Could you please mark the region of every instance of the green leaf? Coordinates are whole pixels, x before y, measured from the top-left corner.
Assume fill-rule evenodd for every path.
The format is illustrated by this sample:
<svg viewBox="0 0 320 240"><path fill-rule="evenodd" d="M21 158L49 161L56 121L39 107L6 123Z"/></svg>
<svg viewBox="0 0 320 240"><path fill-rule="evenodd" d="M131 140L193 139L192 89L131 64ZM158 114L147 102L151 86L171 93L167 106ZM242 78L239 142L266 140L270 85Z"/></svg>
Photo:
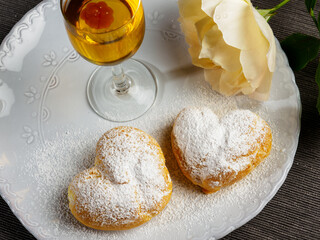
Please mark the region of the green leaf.
<svg viewBox="0 0 320 240"><path fill-rule="evenodd" d="M305 4L309 13L310 13L311 10L313 10L317 1L318 0L305 0Z"/></svg>
<svg viewBox="0 0 320 240"><path fill-rule="evenodd" d="M296 33L295 33L286 38L285 40L281 42L281 45L287 56L289 60L290 65L293 70L296 71L303 69L309 62L317 57L319 51L320 45L320 39L310 36L304 34Z"/></svg>
<svg viewBox="0 0 320 240"><path fill-rule="evenodd" d="M320 63L319 63L317 68L316 75L316 82L318 86L319 90L317 101L317 105L316 106L319 113L320 115Z"/></svg>

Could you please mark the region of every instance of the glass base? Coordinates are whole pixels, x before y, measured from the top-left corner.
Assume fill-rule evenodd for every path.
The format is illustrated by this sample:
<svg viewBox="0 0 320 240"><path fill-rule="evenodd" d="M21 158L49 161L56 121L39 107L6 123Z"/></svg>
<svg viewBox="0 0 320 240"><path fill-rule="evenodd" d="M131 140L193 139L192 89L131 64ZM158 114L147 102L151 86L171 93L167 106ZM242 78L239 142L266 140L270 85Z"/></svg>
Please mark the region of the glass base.
<svg viewBox="0 0 320 240"><path fill-rule="evenodd" d="M88 100L91 106L96 113L105 119L115 122L127 122L138 118L148 111L154 103L157 95L157 85L155 76L152 73L143 63L133 59L129 59L121 64L125 74L130 80L130 87L126 93L118 93L113 84L113 80L112 67L104 66L99 67L91 74L87 87L87 94Z"/></svg>

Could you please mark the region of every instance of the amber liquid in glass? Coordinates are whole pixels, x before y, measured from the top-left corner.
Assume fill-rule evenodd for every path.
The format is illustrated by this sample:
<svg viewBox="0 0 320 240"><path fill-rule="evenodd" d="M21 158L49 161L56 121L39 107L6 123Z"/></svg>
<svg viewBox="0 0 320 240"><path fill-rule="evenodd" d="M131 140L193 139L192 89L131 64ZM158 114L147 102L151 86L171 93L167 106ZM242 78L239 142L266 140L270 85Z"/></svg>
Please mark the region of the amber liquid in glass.
<svg viewBox="0 0 320 240"><path fill-rule="evenodd" d="M72 0L66 2L62 9L64 15L67 22L66 27L71 43L77 52L89 61L99 65L110 65L117 64L123 60L132 56L137 51L143 40L145 29L145 22L142 4L137 0Z"/></svg>

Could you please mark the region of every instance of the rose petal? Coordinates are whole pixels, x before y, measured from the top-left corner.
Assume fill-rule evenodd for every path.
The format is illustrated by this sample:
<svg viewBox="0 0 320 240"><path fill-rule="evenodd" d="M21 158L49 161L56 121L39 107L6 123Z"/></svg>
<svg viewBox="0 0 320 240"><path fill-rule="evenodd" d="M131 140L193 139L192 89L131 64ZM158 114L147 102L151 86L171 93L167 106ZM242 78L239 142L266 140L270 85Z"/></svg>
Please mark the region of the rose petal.
<svg viewBox="0 0 320 240"><path fill-rule="evenodd" d="M201 8L209 17L213 17L213 16L215 9L223 0L202 0Z"/></svg>
<svg viewBox="0 0 320 240"><path fill-rule="evenodd" d="M267 54L268 49L266 45L261 45L260 49L259 47L258 47L251 50L243 51L241 52L240 56L240 60L243 70L243 72L246 78L250 83L253 88L257 88L261 83L262 81L267 80L266 76L269 76L270 71L269 71L266 54Z"/></svg>
<svg viewBox="0 0 320 240"><path fill-rule="evenodd" d="M210 29L216 25L211 18L207 17L206 17L202 19L196 22L195 23L195 27L198 35L198 39L199 38L201 42L202 41L205 35Z"/></svg>
<svg viewBox="0 0 320 240"><path fill-rule="evenodd" d="M253 89L258 88L262 81L269 81L268 76L270 76L268 67L267 54L269 50L269 43L260 30L259 26L256 21L253 12L253 7L249 1L249 4L243 1L235 0L225 0L217 6L214 15L214 19L222 33L225 41L232 46L241 49L240 60L243 70L244 75Z"/></svg>
<svg viewBox="0 0 320 240"><path fill-rule="evenodd" d="M184 19L191 19L195 22L196 22L205 17L207 17L205 13L201 10L201 0L179 0L178 3L180 16Z"/></svg>
<svg viewBox="0 0 320 240"><path fill-rule="evenodd" d="M206 58L199 59L199 55L202 47L201 42L198 37L198 32L195 26L195 24L203 19L208 17L201 9L201 0L179 0L178 4L179 4L180 17L179 20L181 24L181 28L185 35L185 39L189 46L189 53L192 59L192 63L197 66L205 68L211 68L215 66L210 59L204 59Z"/></svg>
<svg viewBox="0 0 320 240"><path fill-rule="evenodd" d="M202 48L199 55L199 58L208 58L213 61L215 65L219 66L228 71L234 72L241 70L240 57L240 50L226 44L222 36L222 34L215 23L209 30L207 30L202 41Z"/></svg>
<svg viewBox="0 0 320 240"><path fill-rule="evenodd" d="M198 38L198 34L195 25L194 21L190 20L185 20L181 21L181 27L185 33L185 39L189 46L188 50L190 55L192 59L192 63L197 66L205 68L210 68L214 67L214 66L213 62L209 59L204 59L206 58L199 59L199 55L202 47L200 42Z"/></svg>
<svg viewBox="0 0 320 240"><path fill-rule="evenodd" d="M253 7L250 0L179 0L180 17L181 27L185 34L193 64L205 68L205 78L212 86L212 88L225 95L233 95L241 92L259 100L267 100L270 89L272 76L275 66L276 46L272 30L265 20Z"/></svg>
<svg viewBox="0 0 320 240"><path fill-rule="evenodd" d="M211 86L213 90L220 92L220 81L223 70L223 69L219 67L215 67L217 68L204 70L204 75L205 79Z"/></svg>
<svg viewBox="0 0 320 240"><path fill-rule="evenodd" d="M268 100L271 87L272 81L271 82L273 73L269 72L269 76L266 77L270 80L268 81L262 81L259 87L251 94L248 96L259 101L264 101Z"/></svg>
<svg viewBox="0 0 320 240"><path fill-rule="evenodd" d="M255 19L257 22L262 33L268 41L269 43L269 49L267 54L268 64L268 65L270 72L274 72L275 68L275 66L276 60L275 62L276 54L276 47L275 40L273 32L271 28L267 22L259 13L256 9L253 9L253 11Z"/></svg>
<svg viewBox="0 0 320 240"><path fill-rule="evenodd" d="M251 5L242 0L225 0L217 6L213 17L214 22L216 22L220 31L222 32L224 40L227 44L242 50L252 49L252 42L254 42L263 35L260 31L259 27L255 20L252 10Z"/></svg>
<svg viewBox="0 0 320 240"><path fill-rule="evenodd" d="M240 92L242 87L248 85L247 81L244 77L241 71L235 72L233 72L223 71L220 80L220 92L228 96L233 95L234 95Z"/></svg>
<svg viewBox="0 0 320 240"><path fill-rule="evenodd" d="M213 69L211 69L205 70L205 78L211 85L213 89L227 96L230 96L238 93L242 91L242 88L246 88L250 89L250 86L244 76L241 70L234 72L228 72L221 68L217 67ZM252 88L251 92L255 91Z"/></svg>

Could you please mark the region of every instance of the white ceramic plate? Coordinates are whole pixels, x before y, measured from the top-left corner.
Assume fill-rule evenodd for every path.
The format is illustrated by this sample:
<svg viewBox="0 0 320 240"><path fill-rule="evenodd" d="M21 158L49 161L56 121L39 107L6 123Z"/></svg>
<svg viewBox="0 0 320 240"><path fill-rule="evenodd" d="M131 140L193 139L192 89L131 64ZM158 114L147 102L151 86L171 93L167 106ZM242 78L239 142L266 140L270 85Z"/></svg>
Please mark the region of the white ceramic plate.
<svg viewBox="0 0 320 240"><path fill-rule="evenodd" d="M117 125L99 118L90 108L85 97L86 83L91 71L95 69L94 65L86 62L74 52L67 38L57 0L49 0L43 2L28 13L12 30L2 43L0 52L0 192L18 218L31 233L39 239L214 239L224 236L236 228L244 224L258 214L277 191L284 181L292 164L298 143L301 106L299 94L292 72L286 58L278 43L277 68L274 76L270 100L261 104L242 96L225 98L213 92L203 78L203 71L191 65L185 42L177 21L178 10L176 1L168 0L161 1L151 0L144 2L147 24L146 36L142 46L134 57L146 63L154 72L158 80L159 90L157 101L151 110L138 120L125 124L141 128L155 137L163 148L174 186L172 198L165 210L158 216L142 226L128 231L120 232L105 232L88 229L76 221L68 210L66 189L71 178L77 173L93 164L95 142L103 132ZM170 149L170 133L173 119L184 106L210 106L220 115L233 108L246 108L258 113L269 122L273 132L274 141L272 153L259 167L239 183L211 195L205 195L182 176Z"/></svg>

